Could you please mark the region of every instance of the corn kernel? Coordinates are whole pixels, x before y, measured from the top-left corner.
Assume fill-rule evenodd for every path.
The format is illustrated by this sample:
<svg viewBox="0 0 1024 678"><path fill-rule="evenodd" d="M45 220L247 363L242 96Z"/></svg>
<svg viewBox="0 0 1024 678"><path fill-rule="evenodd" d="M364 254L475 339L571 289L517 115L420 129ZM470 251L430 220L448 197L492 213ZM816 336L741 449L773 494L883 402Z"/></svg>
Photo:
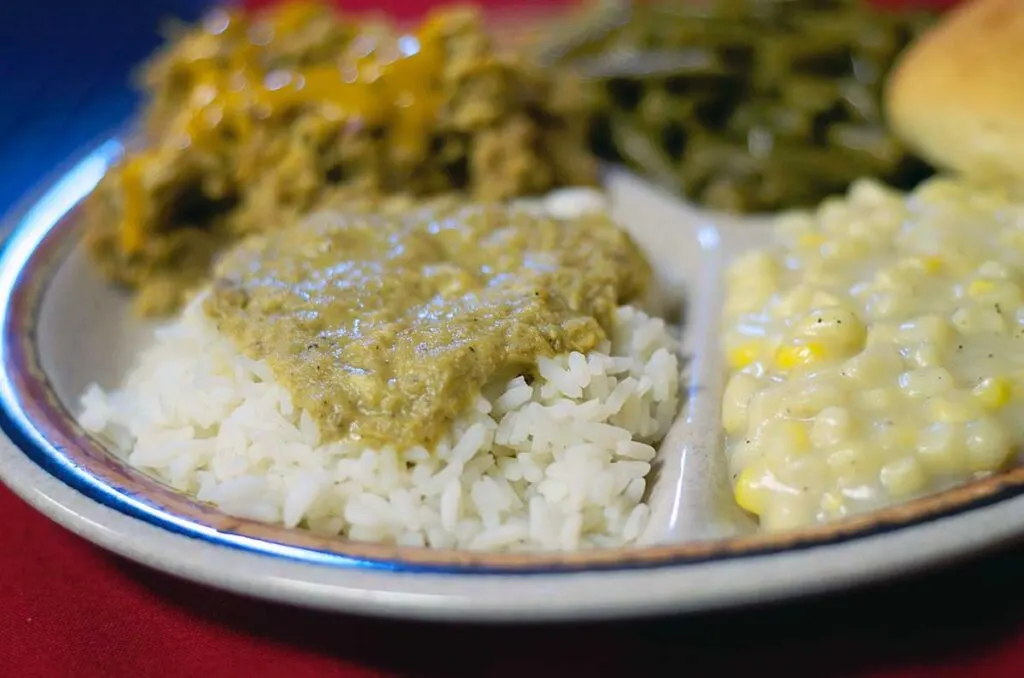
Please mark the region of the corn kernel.
<svg viewBox="0 0 1024 678"><path fill-rule="evenodd" d="M804 423L792 420L777 420L767 424L762 430L761 436L762 448L766 457L773 458L783 463L792 457L804 454L813 448L808 426Z"/></svg>
<svg viewBox="0 0 1024 678"><path fill-rule="evenodd" d="M963 335L971 335L1003 332L1006 328L1006 323L1001 313L986 305L968 305L957 309L951 316L951 321Z"/></svg>
<svg viewBox="0 0 1024 678"><path fill-rule="evenodd" d="M836 295L826 291L820 290L815 290L812 294L810 301L810 306L817 308L822 308L839 306L842 302L841 298Z"/></svg>
<svg viewBox="0 0 1024 678"><path fill-rule="evenodd" d="M978 269L978 273L985 278L994 279L1006 280L1010 279L1013 275L1010 269L1004 264L994 260L987 260Z"/></svg>
<svg viewBox="0 0 1024 678"><path fill-rule="evenodd" d="M970 471L994 471L1001 467L1012 452L1012 444L1009 434L1004 426L994 418L986 416L967 424L965 428L966 457L967 466Z"/></svg>
<svg viewBox="0 0 1024 678"><path fill-rule="evenodd" d="M925 404L926 410L933 421L947 423L965 423L977 418L980 414L980 409L975 401L968 394L957 391L950 391L927 400Z"/></svg>
<svg viewBox="0 0 1024 678"><path fill-rule="evenodd" d="M828 491L823 494L821 500L821 508L829 517L834 519L844 516L845 510L843 499L840 493L833 491Z"/></svg>
<svg viewBox="0 0 1024 678"><path fill-rule="evenodd" d="M944 258L939 255L928 255L920 257L919 261L922 267L925 271L931 274L937 273L942 269L944 262Z"/></svg>
<svg viewBox="0 0 1024 678"><path fill-rule="evenodd" d="M831 471L824 456L816 454L806 454L792 459L785 470L787 482L792 486L799 489L804 493L818 495L821 490L831 485Z"/></svg>
<svg viewBox="0 0 1024 678"><path fill-rule="evenodd" d="M800 284L787 291L782 292L775 303L771 306L770 310L773 317L787 319L804 312L810 307L815 291L812 287L806 284Z"/></svg>
<svg viewBox="0 0 1024 678"><path fill-rule="evenodd" d="M900 392L897 388L887 387L881 387L879 388L865 389L854 392L853 397L853 401L862 409L873 412L878 412L895 409L901 399Z"/></svg>
<svg viewBox="0 0 1024 678"><path fill-rule="evenodd" d="M971 282L968 286L967 291L968 295L976 299L982 297L994 291L995 289L995 285L991 280L979 279Z"/></svg>
<svg viewBox="0 0 1024 678"><path fill-rule="evenodd" d="M792 529L806 525L813 520L814 507L805 493L793 491L791 487L789 492L775 492L760 515L760 527L767 532L773 532Z"/></svg>
<svg viewBox="0 0 1024 678"><path fill-rule="evenodd" d="M938 475L950 475L955 473L962 467L965 448L962 431L958 425L947 422L937 422L922 430L918 437L916 448L918 459L931 474Z"/></svg>
<svg viewBox="0 0 1024 678"><path fill-rule="evenodd" d="M734 490L735 498L738 505L744 510L755 515L759 515L764 511L765 499L765 489L762 482L763 471L755 466L750 466L740 472L737 478Z"/></svg>
<svg viewBox="0 0 1024 678"><path fill-rule="evenodd" d="M877 324L869 327L866 340L866 348L873 349L883 347L890 347L895 340L897 329L891 325L885 324Z"/></svg>
<svg viewBox="0 0 1024 678"><path fill-rule="evenodd" d="M864 310L865 317L874 320L887 320L906 313L909 296L905 292L906 285L900 281L898 292L880 290L875 292L866 300Z"/></svg>
<svg viewBox="0 0 1024 678"><path fill-rule="evenodd" d="M911 398L930 398L940 394L954 386L954 378L947 370L941 367L930 367L908 371L901 374L898 379L898 383L902 391Z"/></svg>
<svg viewBox="0 0 1024 678"><path fill-rule="evenodd" d="M850 436L852 421L849 411L845 408L836 406L831 406L823 409L815 416L811 431L811 438L814 445L822 449L837 447Z"/></svg>
<svg viewBox="0 0 1024 678"><path fill-rule="evenodd" d="M726 273L727 279L731 282L758 281L773 278L777 275L779 265L768 252L754 250L739 256L729 267Z"/></svg>
<svg viewBox="0 0 1024 678"><path fill-rule="evenodd" d="M884 343L880 343L865 350L846 361L840 372L841 376L864 386L886 380L890 376L904 371L904 360L897 347Z"/></svg>
<svg viewBox="0 0 1024 678"><path fill-rule="evenodd" d="M876 443L880 449L890 452L901 453L915 448L917 442L918 430L913 426L897 423L890 426L882 427L878 432L876 439Z"/></svg>
<svg viewBox="0 0 1024 678"><path fill-rule="evenodd" d="M867 333L866 327L854 311L843 305L816 308L804 316L800 322L795 325L793 332L795 337L817 340L821 343L827 342L834 350L849 354L855 353L863 348Z"/></svg>
<svg viewBox="0 0 1024 678"><path fill-rule="evenodd" d="M942 355L938 347L933 343L922 343L908 350L907 360L912 364L920 368L931 368L939 366L942 361Z"/></svg>
<svg viewBox="0 0 1024 678"><path fill-rule="evenodd" d="M927 476L919 461L913 457L904 457L884 466L880 473L880 480L892 497L904 497L915 494L924 489L927 483Z"/></svg>
<svg viewBox="0 0 1024 678"><path fill-rule="evenodd" d="M983 407L990 409L998 409L1004 406L1010 401L1014 391L1012 382L1005 377L999 376L987 378L983 380L972 390L972 394Z"/></svg>
<svg viewBox="0 0 1024 678"><path fill-rule="evenodd" d="M832 405L845 405L848 398L848 391L832 380L826 379L819 380L793 380L776 386L779 390L784 400L784 409L787 415L799 419L809 419L814 417L823 409Z"/></svg>
<svg viewBox="0 0 1024 678"><path fill-rule="evenodd" d="M778 369L786 371L822 360L825 356L825 351L822 345L816 342L810 342L802 345L781 346L775 353L775 364Z"/></svg>
<svg viewBox="0 0 1024 678"><path fill-rule="evenodd" d="M737 440L729 453L729 466L730 472L734 474L738 473L743 469L757 462L762 458L759 446L755 444L753 439L742 438Z"/></svg>
<svg viewBox="0 0 1024 678"><path fill-rule="evenodd" d="M798 238L797 243L799 247L807 249L812 249L820 247L825 241L824 237L820 234L811 232L812 233L805 233Z"/></svg>
<svg viewBox="0 0 1024 678"><path fill-rule="evenodd" d="M895 331L894 338L897 343L907 346L923 343L933 343L938 347L942 347L948 344L951 333L951 328L945 317L938 314L928 314L902 322Z"/></svg>
<svg viewBox="0 0 1024 678"><path fill-rule="evenodd" d="M730 368L737 371L746 367L756 361L760 353L760 343L756 341L749 341L740 344L730 349L727 354L727 357Z"/></svg>
<svg viewBox="0 0 1024 678"><path fill-rule="evenodd" d="M877 477L880 462L876 451L865 443L854 441L840 449L829 453L826 459L826 463L834 479L850 484L857 484L863 482L868 482Z"/></svg>
<svg viewBox="0 0 1024 678"><path fill-rule="evenodd" d="M722 408L722 417L723 425L727 433L734 435L738 435L746 428L748 416L748 406L757 389L758 384L754 377L745 373L739 373L730 378L723 395Z"/></svg>

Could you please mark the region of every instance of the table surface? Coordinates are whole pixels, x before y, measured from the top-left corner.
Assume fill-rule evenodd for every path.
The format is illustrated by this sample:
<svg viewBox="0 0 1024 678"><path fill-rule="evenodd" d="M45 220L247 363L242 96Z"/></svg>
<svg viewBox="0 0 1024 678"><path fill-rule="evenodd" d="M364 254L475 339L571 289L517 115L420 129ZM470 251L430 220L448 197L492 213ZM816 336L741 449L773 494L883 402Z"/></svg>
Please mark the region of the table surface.
<svg viewBox="0 0 1024 678"><path fill-rule="evenodd" d="M246 599L206 589L141 568L95 548L41 517L6 490L0 487L0 662L5 674L28 677L91 676L374 676L671 675L750 675L777 667L798 676L1024 676L1024 588L1018 586L1018 573L1024 571L1024 546L953 568L885 586L797 604L688 618L611 624L502 628L402 623L312 613ZM97 0L75 3L38 0L24 3L2 2L0 19L0 207L4 209L66 155L127 116L137 101L125 85L129 67L157 44L153 28L164 14L193 16L204 0L168 0L130 4L122 0ZM405 2L405 10L418 11L426 1ZM352 1L347 7L388 4Z"/></svg>

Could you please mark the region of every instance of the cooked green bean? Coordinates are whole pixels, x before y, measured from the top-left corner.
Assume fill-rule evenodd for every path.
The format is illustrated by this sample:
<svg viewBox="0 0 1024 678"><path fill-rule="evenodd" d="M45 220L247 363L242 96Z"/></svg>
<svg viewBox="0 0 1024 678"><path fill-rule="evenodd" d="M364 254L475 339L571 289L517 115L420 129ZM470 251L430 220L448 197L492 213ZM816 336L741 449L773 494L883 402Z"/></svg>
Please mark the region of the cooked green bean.
<svg viewBox="0 0 1024 678"><path fill-rule="evenodd" d="M933 19L927 14L873 10L858 0L712 0L678 2L666 1L614 8L616 21L598 22L603 28L555 53L590 77L602 96L595 97L593 148L601 155L623 162L703 204L738 212L760 212L815 203L829 195L844 191L850 182L866 173L901 188L911 188L931 171L903 149L884 127L879 103L884 77L900 50Z"/></svg>

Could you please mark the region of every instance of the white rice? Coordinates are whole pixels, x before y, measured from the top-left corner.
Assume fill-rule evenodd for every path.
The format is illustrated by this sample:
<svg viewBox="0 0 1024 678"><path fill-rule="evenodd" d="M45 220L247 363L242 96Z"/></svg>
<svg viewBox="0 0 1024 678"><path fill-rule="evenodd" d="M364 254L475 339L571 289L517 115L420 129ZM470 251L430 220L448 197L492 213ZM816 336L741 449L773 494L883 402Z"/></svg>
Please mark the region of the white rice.
<svg viewBox="0 0 1024 678"><path fill-rule="evenodd" d="M665 434L678 409L679 375L675 342L664 323L628 306L619 309L611 342L586 356L576 353L539 361L540 378L530 385L522 377L486 390L435 450L375 448L354 441L321 444L317 423L304 411L298 411L266 365L245 358L212 328L196 302L176 321L157 331L154 345L145 350L119 390L108 392L93 384L82 397L80 421L86 429L107 439L132 465L231 514L355 539L420 546L513 550L620 546L635 541L645 526L650 511L643 500L656 444Z"/></svg>
<svg viewBox="0 0 1024 678"><path fill-rule="evenodd" d="M434 450L377 448L355 441L322 444L317 424L307 412L297 410L265 364L246 359L206 321L197 300L174 322L157 331L154 344L141 355L120 389L109 392L94 384L82 396L80 422L88 430L104 438L134 466L233 515L362 540L418 546L500 550L548 550L619 546L634 542L646 526L650 508L643 502L656 444L664 436L678 409L679 375L675 341L663 322L630 307L619 308L611 341L586 356L577 353L539 360L539 378L531 386L523 377L488 387Z"/></svg>

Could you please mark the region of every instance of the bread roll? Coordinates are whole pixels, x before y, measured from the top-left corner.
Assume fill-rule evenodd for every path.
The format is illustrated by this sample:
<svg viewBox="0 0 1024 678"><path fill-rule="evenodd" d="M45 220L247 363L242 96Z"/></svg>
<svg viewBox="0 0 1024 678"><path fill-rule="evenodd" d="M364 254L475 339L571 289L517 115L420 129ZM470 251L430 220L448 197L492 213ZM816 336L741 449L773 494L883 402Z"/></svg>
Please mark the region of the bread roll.
<svg viewBox="0 0 1024 678"><path fill-rule="evenodd" d="M1024 182L1024 0L968 0L953 10L905 51L894 68L887 83L884 100L889 124L906 145L935 166L983 181Z"/></svg>

